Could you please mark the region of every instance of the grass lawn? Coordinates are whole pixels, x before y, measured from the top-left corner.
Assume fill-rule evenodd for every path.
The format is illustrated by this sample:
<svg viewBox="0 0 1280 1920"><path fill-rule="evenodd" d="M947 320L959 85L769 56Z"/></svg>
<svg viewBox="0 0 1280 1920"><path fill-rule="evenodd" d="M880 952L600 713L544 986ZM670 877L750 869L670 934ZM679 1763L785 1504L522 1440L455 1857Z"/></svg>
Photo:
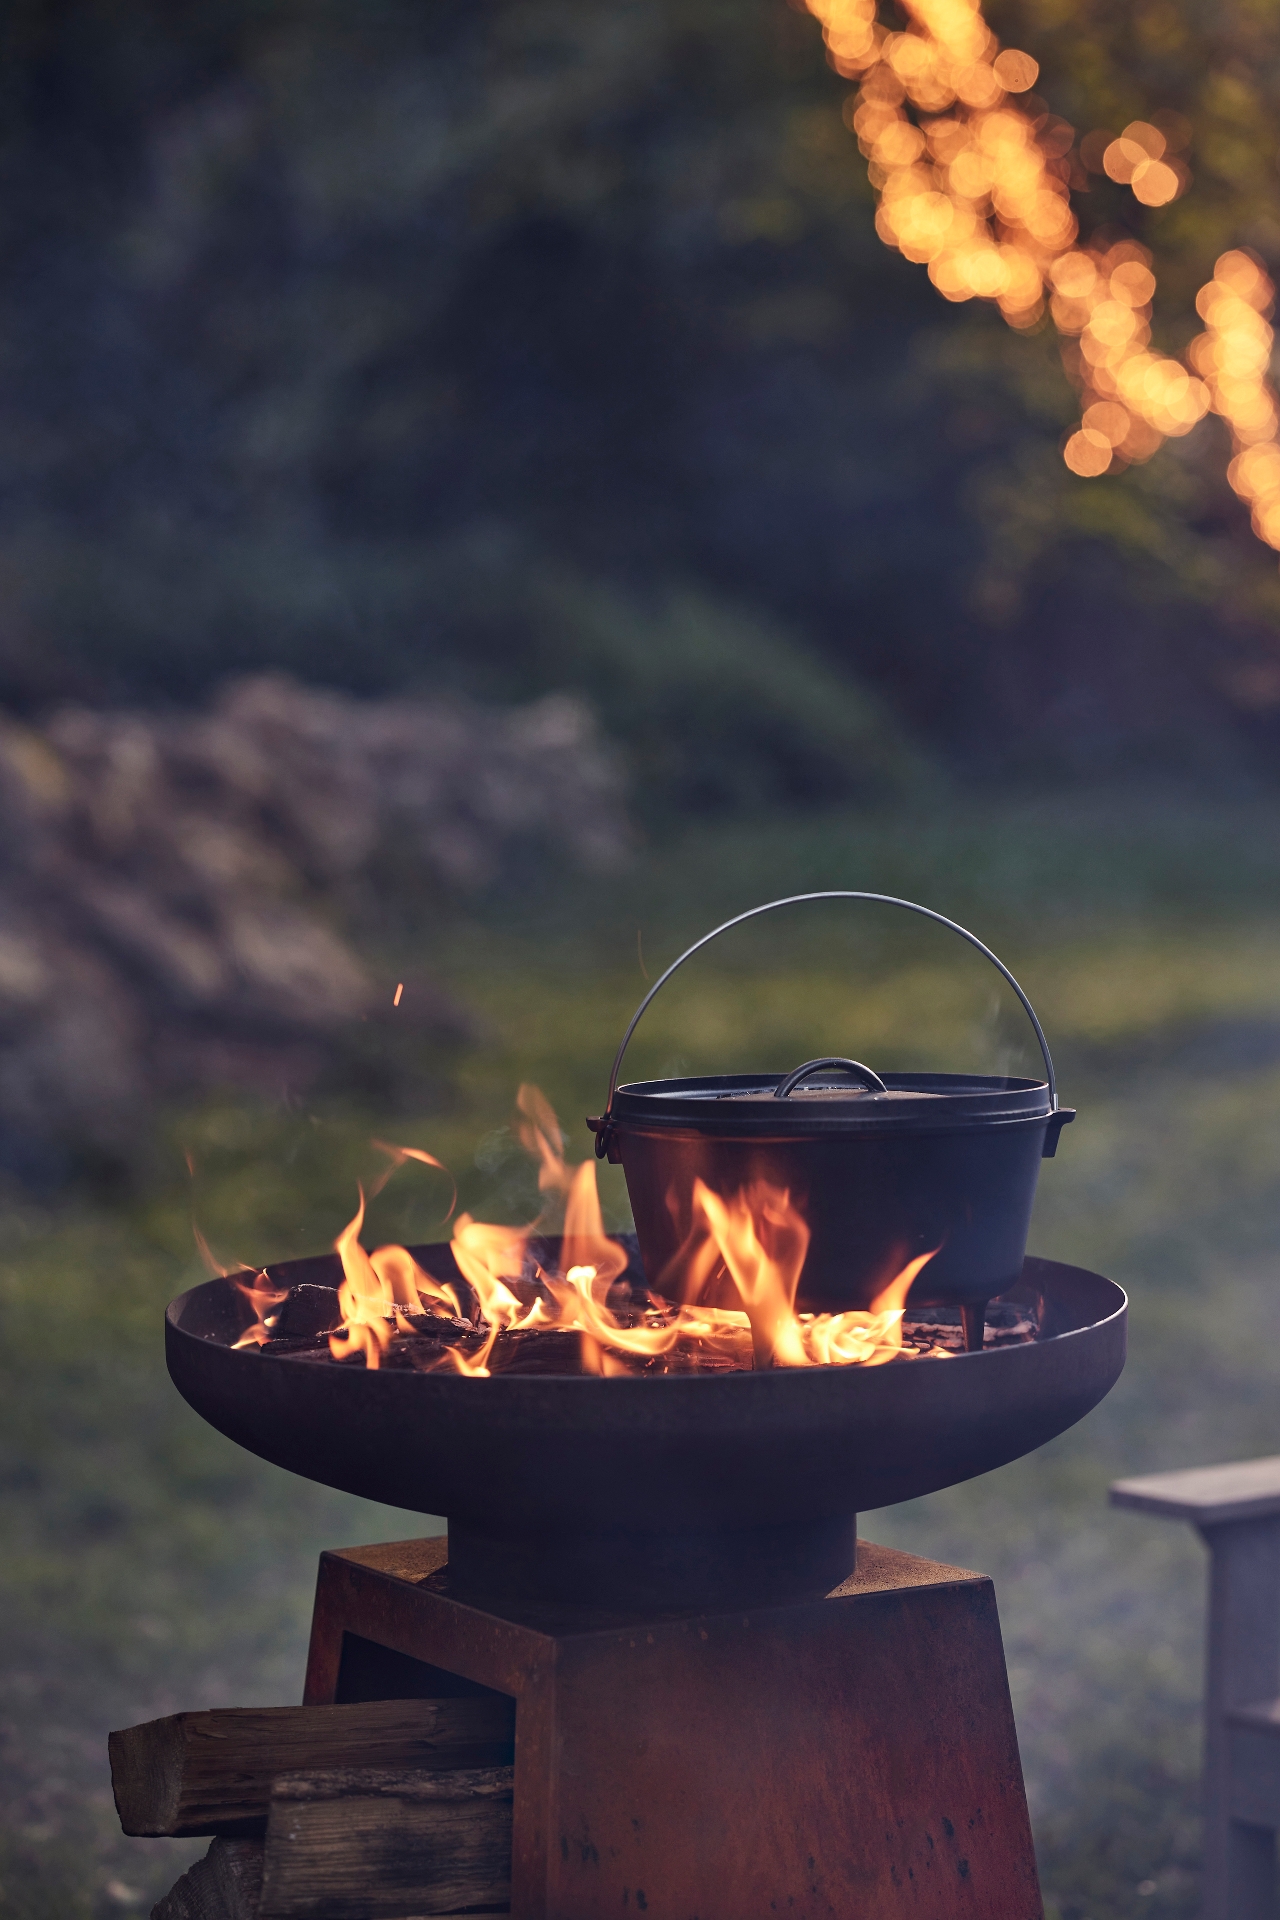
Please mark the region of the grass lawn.
<svg viewBox="0 0 1280 1920"><path fill-rule="evenodd" d="M992 1572L997 1585L1049 1913L1060 1920L1187 1915L1196 1912L1198 1724L1204 1557L1190 1530L1106 1509L1106 1483L1120 1474L1280 1451L1280 808L1249 800L1212 806L1140 791L887 823L840 819L693 835L595 887L560 882L416 924L386 945L385 964L434 972L476 1015L475 1044L421 1057L422 1097L408 1113L340 1092L270 1109L231 1100L166 1118L147 1190L115 1203L71 1194L52 1204L8 1194L0 1292L5 1543L0 1912L19 1920L141 1915L203 1843L125 1841L117 1832L107 1784L106 1729L177 1708L298 1699L316 1555L322 1546L406 1536L426 1523L288 1478L233 1448L186 1410L164 1374L160 1320L165 1300L200 1277L190 1235L192 1210L222 1253L259 1260L325 1247L348 1216L371 1133L423 1144L451 1164L471 1210L521 1218L533 1186L504 1129L518 1080L539 1080L561 1113L575 1155L590 1147L581 1117L601 1104L613 1049L646 980L719 916L779 893L840 884L908 894L963 919L1004 954L1033 997L1054 1046L1063 1096L1081 1112L1043 1178L1031 1248L1106 1271L1132 1291L1130 1363L1118 1389L1079 1429L998 1475L862 1521L870 1537ZM693 962L640 1027L628 1076L694 1067L787 1067L821 1052L850 1052L881 1067L926 1063L1016 1070L1036 1057L1015 1002L977 955L905 915L830 907L773 917ZM371 1225L378 1237L433 1238L446 1192L416 1170L392 1183ZM606 1210L623 1224L626 1194L607 1169Z"/></svg>

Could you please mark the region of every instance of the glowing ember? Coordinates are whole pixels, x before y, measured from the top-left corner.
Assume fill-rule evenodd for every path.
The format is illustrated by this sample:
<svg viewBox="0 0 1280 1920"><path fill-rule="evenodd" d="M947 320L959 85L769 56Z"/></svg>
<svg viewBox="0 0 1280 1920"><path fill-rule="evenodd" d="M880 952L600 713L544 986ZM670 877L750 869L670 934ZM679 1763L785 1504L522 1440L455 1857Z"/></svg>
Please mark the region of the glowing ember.
<svg viewBox="0 0 1280 1920"><path fill-rule="evenodd" d="M659 1297L627 1277L628 1251L604 1232L593 1160L568 1165L557 1118L538 1088L519 1089L517 1137L538 1165L539 1188L549 1199L541 1216L527 1227L501 1226L458 1215L450 1248L463 1286L434 1279L399 1245L366 1252L361 1242L366 1196L334 1244L344 1271L337 1298L343 1322L327 1336L328 1353L340 1361L362 1356L366 1368L378 1368L398 1344L398 1363L485 1377L495 1370L501 1340L518 1349L531 1339L553 1371L585 1371L601 1375L881 1364L898 1359L950 1355L944 1329L914 1330L905 1325L905 1297L936 1249L912 1259L890 1278L867 1310L815 1315L795 1310L809 1238L808 1225L787 1191L759 1182L729 1197L695 1183L692 1233L661 1284L671 1292ZM265 1344L273 1338L252 1290L240 1285L260 1318L238 1344ZM542 1238L563 1205L563 1230L554 1264ZM382 1147L393 1161L384 1179L409 1157L440 1166L420 1150ZM737 1306L710 1305L727 1294Z"/></svg>

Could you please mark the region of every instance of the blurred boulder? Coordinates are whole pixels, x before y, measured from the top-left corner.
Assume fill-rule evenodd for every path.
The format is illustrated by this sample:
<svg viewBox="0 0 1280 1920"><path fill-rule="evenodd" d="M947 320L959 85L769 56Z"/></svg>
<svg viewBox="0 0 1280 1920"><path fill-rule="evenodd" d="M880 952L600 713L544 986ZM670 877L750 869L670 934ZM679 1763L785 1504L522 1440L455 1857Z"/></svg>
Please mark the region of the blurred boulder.
<svg viewBox="0 0 1280 1920"><path fill-rule="evenodd" d="M203 713L58 710L40 731L0 718L0 804L8 827L0 846L0 1162L22 1175L86 1153L105 1165L128 1164L155 1102L246 1083L275 1091L312 1082L391 993L348 934L376 905L378 864L386 860L417 895L482 889L534 849L600 870L626 856L627 827L617 766L588 706L559 694L508 711L411 699L364 701L269 674L230 682ZM461 1037L469 1017L427 980L412 981L397 1015L397 1033Z"/></svg>

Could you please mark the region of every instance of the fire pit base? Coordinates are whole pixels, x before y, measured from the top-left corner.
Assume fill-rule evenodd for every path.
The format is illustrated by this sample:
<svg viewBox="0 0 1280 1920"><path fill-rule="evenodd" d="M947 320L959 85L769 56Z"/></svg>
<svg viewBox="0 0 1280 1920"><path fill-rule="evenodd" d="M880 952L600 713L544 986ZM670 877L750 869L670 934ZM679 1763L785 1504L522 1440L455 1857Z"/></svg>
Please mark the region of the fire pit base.
<svg viewBox="0 0 1280 1920"><path fill-rule="evenodd" d="M589 1594L593 1606L620 1607L629 1612L735 1608L823 1598L851 1574L856 1562L857 1518L852 1515L788 1525L748 1529L653 1533L635 1531L494 1536L451 1522L449 1533L449 1585L455 1599L502 1608L530 1601L572 1605Z"/></svg>
<svg viewBox="0 0 1280 1920"><path fill-rule="evenodd" d="M992 1582L984 1576L859 1542L855 1573L823 1597L780 1605L617 1611L462 1600L452 1583L442 1538L327 1553L321 1559L305 1697L308 1704L497 1691L517 1700L511 1913L519 1920L592 1920L643 1912L732 1920L776 1912L800 1920L971 1920L1040 1920L1041 1904Z"/></svg>

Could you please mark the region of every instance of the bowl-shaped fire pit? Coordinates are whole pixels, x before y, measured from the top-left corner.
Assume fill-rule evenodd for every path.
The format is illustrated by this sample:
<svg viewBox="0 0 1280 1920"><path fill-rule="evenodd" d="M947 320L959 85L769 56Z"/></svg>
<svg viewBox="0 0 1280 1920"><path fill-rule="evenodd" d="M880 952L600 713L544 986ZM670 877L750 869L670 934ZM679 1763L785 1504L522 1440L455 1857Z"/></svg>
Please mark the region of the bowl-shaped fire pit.
<svg viewBox="0 0 1280 1920"><path fill-rule="evenodd" d="M187 1401L218 1430L264 1459L310 1479L378 1501L449 1518L452 1591L511 1600L696 1606L828 1592L852 1571L857 1511L895 1504L986 1472L1034 1449L1080 1420L1112 1387L1124 1363L1126 1299L1118 1285L1085 1270L1030 1258L1004 1302L1019 1309L1028 1336L979 1351L872 1366L828 1366L628 1378L514 1372L479 1378L334 1361L325 1347L237 1347L249 1310L235 1285L215 1279L184 1294L167 1309L166 1342L170 1374ZM341 1267L332 1255L268 1269L276 1287L337 1290ZM422 1264L444 1279L458 1273L448 1246L413 1249ZM622 1236L636 1284L643 1284L635 1242Z"/></svg>

